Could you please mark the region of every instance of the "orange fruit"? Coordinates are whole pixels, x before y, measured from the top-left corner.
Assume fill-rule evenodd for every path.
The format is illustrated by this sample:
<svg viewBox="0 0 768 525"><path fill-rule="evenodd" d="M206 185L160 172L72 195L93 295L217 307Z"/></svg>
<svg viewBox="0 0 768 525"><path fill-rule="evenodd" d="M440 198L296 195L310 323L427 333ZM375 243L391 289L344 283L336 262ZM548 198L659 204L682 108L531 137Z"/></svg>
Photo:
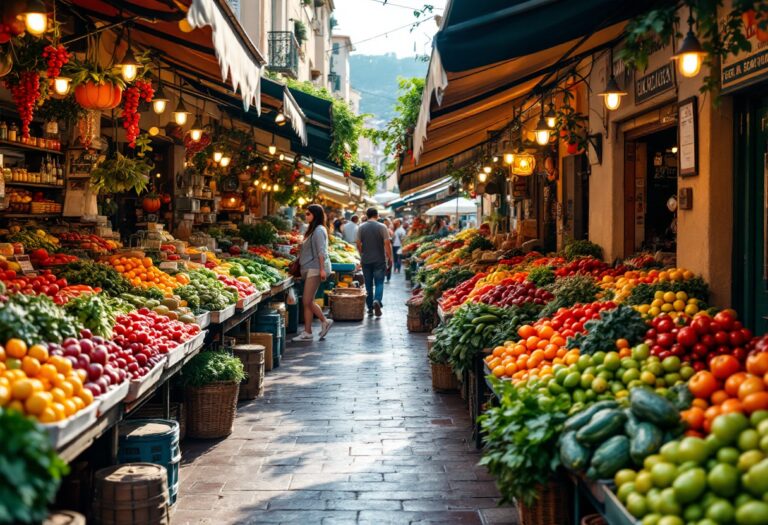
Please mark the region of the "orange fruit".
<svg viewBox="0 0 768 525"><path fill-rule="evenodd" d="M759 391L747 395L741 400L743 405L744 411L750 414L758 410L768 410L768 392L763 391Z"/></svg>
<svg viewBox="0 0 768 525"><path fill-rule="evenodd" d="M711 400L712 404L717 405L721 404L725 401L730 398L729 394L724 390L716 390L711 396Z"/></svg>
<svg viewBox="0 0 768 525"><path fill-rule="evenodd" d="M0 361L4 362L6 359L7 355L4 347L0 346Z"/></svg>
<svg viewBox="0 0 768 525"><path fill-rule="evenodd" d="M30 377L34 377L38 376L41 370L41 365L39 361L33 357L25 356L22 361L22 370Z"/></svg>
<svg viewBox="0 0 768 525"><path fill-rule="evenodd" d="M9 387L5 385L0 385L0 407L5 406L11 399L11 392Z"/></svg>
<svg viewBox="0 0 768 525"><path fill-rule="evenodd" d="M517 372L517 368L516 364L512 362L512 363L507 364L505 367L505 375L509 377L511 377Z"/></svg>
<svg viewBox="0 0 768 525"><path fill-rule="evenodd" d="M25 342L19 339L14 338L9 340L6 344L5 348L7 355L14 358L21 359L26 356L27 352L27 346Z"/></svg>
<svg viewBox="0 0 768 525"><path fill-rule="evenodd" d="M23 401L30 397L34 392L34 388L32 383L30 379L19 379L12 384L11 388L11 392L13 399Z"/></svg>
<svg viewBox="0 0 768 525"><path fill-rule="evenodd" d="M737 397L739 388L743 382L747 379L747 374L744 372L739 372L732 375L726 380L725 385L725 389L728 394L733 397Z"/></svg>
<svg viewBox="0 0 768 525"><path fill-rule="evenodd" d="M552 336L553 336L554 332L553 328L550 326L543 326L538 329L538 335L543 339L549 340Z"/></svg>
<svg viewBox="0 0 768 525"><path fill-rule="evenodd" d="M627 339L621 338L617 340L616 340L615 344L618 349L629 348L629 343Z"/></svg>
<svg viewBox="0 0 768 525"><path fill-rule="evenodd" d="M495 377L499 378L503 376L505 373L505 367L500 365L498 365L492 369L492 373ZM88 390L84 390L84 392L86 391Z"/></svg>
<svg viewBox="0 0 768 525"><path fill-rule="evenodd" d="M31 346L28 350L27 355L38 360L41 363L46 363L49 358L49 354L48 349L44 346L38 344Z"/></svg>
<svg viewBox="0 0 768 525"><path fill-rule="evenodd" d="M23 414L24 412L24 406L21 400L12 400L7 406L8 411L9 410L14 410L19 412Z"/></svg>
<svg viewBox="0 0 768 525"><path fill-rule="evenodd" d="M72 370L72 365L71 361L63 357L59 356L54 356L49 359L49 364L54 365L58 372L62 374L69 374Z"/></svg>
<svg viewBox="0 0 768 525"><path fill-rule="evenodd" d="M74 400L72 399L65 399L63 403L67 417L68 417L76 413L78 409L76 404Z"/></svg>
<svg viewBox="0 0 768 525"><path fill-rule="evenodd" d="M739 387L738 392L738 398L743 401L745 397L749 395L757 392L761 392L765 390L765 385L762 379L758 377L750 375L743 381Z"/></svg>
<svg viewBox="0 0 768 525"><path fill-rule="evenodd" d="M722 403L721 407L722 413L726 413L743 412L744 408L740 400L738 399L729 399Z"/></svg>
<svg viewBox="0 0 768 525"><path fill-rule="evenodd" d="M52 407L46 407L44 411L38 416L38 420L42 423L53 423L57 421L56 417L56 413Z"/></svg>
<svg viewBox="0 0 768 525"><path fill-rule="evenodd" d="M24 405L27 413L38 416L53 403L53 395L49 392L36 392L27 398Z"/></svg>
<svg viewBox="0 0 768 525"><path fill-rule="evenodd" d="M518 334L521 338L526 339L532 336L536 336L536 329L532 326L528 325L524 325L519 328L518 333Z"/></svg>
<svg viewBox="0 0 768 525"><path fill-rule="evenodd" d="M56 387L55 387L50 390L51 395L52 394L54 402L63 403L67 398L67 397L63 389Z"/></svg>
<svg viewBox="0 0 768 525"><path fill-rule="evenodd" d="M84 402L86 406L90 405L94 400L94 397L91 391L85 388L83 388L78 395L79 399L80 397Z"/></svg>

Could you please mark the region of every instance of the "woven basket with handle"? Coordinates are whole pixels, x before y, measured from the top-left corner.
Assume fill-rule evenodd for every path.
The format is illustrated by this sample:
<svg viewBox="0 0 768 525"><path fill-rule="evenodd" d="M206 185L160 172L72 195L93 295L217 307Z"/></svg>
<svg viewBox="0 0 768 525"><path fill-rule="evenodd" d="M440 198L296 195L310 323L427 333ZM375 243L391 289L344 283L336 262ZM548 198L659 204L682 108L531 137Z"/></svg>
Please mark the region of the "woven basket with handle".
<svg viewBox="0 0 768 525"><path fill-rule="evenodd" d="M186 387L185 394L187 413L187 437L210 439L225 437L233 432L239 388L239 382L222 382L213 383L199 387Z"/></svg>
<svg viewBox="0 0 768 525"><path fill-rule="evenodd" d="M565 482L558 480L551 480L547 483L539 486L537 492L539 497L530 507L518 501L518 508L520 520L520 525L562 525L570 523L570 519L568 510L571 504L570 496L571 492L570 488Z"/></svg>

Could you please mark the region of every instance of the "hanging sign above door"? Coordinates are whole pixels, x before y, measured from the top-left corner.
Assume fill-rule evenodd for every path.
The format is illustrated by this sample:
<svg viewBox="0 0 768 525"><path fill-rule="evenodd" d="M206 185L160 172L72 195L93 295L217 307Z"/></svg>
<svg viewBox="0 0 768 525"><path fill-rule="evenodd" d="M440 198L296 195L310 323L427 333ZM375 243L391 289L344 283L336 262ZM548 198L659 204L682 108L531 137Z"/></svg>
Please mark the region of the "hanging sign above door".
<svg viewBox="0 0 768 525"><path fill-rule="evenodd" d="M674 70L670 62L644 76L637 78L635 82L635 103L639 104L652 98L673 88L675 84Z"/></svg>

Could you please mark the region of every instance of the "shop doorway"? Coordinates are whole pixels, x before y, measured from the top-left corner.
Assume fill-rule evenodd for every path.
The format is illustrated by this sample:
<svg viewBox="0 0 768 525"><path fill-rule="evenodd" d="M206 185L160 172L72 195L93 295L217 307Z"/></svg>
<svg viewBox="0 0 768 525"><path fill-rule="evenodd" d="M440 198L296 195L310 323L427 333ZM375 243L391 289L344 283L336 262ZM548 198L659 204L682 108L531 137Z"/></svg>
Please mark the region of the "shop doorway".
<svg viewBox="0 0 768 525"><path fill-rule="evenodd" d="M649 130L639 130L628 133L625 142L625 157L624 178L625 200L624 227L624 257L640 251L659 251L668 253L673 257L676 251L677 226L676 222L678 161L677 160L677 127L673 124L662 127L656 126Z"/></svg>
<svg viewBox="0 0 768 525"><path fill-rule="evenodd" d="M735 118L734 209L733 288L734 305L744 323L758 334L768 330L768 238L768 203L766 199L766 188L768 184L768 97L756 96L736 99Z"/></svg>

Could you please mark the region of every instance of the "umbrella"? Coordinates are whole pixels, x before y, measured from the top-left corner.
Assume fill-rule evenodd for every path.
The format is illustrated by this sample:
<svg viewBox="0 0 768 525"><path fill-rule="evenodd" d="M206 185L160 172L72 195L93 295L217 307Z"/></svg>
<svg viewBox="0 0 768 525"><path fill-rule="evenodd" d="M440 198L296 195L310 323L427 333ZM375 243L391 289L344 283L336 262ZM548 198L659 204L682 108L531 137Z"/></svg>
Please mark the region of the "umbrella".
<svg viewBox="0 0 768 525"><path fill-rule="evenodd" d="M377 203L385 204L394 200L399 197L398 193L388 191L384 191L386 192L379 193L373 196L373 198Z"/></svg>
<svg viewBox="0 0 768 525"><path fill-rule="evenodd" d="M425 215L432 216L439 216L468 214L477 213L477 205L475 201L460 197L455 199L445 202L428 210Z"/></svg>

